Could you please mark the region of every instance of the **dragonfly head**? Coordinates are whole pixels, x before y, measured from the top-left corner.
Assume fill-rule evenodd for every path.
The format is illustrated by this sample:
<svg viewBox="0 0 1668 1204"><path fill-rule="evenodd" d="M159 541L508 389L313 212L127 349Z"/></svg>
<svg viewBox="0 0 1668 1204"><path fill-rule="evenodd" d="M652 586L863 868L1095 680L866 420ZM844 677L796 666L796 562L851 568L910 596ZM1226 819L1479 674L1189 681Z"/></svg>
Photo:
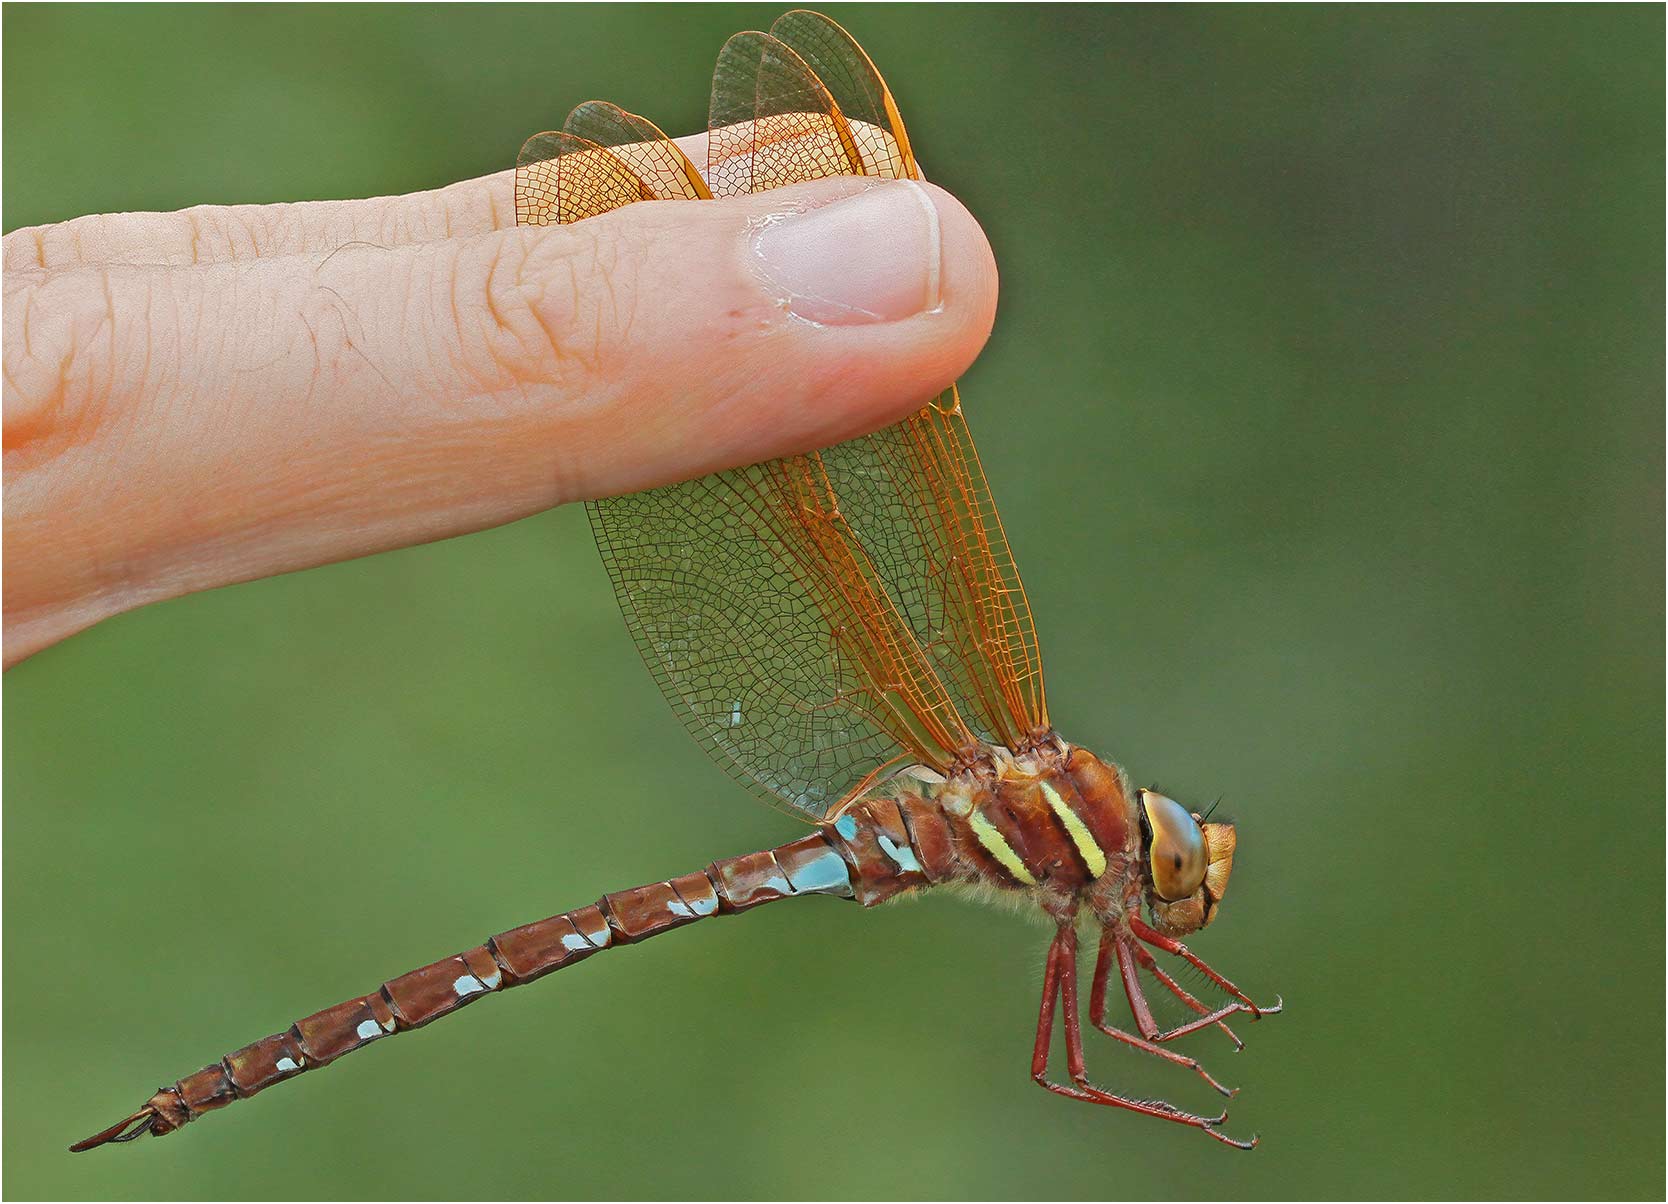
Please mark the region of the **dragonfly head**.
<svg viewBox="0 0 1668 1204"><path fill-rule="evenodd" d="M1174 800L1153 790L1143 789L1136 792L1141 814L1148 901L1155 927L1169 936L1182 935L1206 927L1214 918L1231 872L1236 840L1232 823L1207 823Z"/></svg>

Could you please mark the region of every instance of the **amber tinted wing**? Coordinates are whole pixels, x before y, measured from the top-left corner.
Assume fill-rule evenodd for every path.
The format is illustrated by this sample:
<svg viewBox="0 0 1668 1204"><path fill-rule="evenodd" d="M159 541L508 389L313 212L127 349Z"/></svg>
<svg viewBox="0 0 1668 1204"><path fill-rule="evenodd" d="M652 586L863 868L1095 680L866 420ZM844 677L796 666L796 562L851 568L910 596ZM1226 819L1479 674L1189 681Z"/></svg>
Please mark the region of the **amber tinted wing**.
<svg viewBox="0 0 1668 1204"><path fill-rule="evenodd" d="M1029 615L953 391L903 424L823 453L764 464L590 506L593 524L630 629L660 685L698 740L757 792L819 818L881 766L899 757L945 767L970 739L964 712L987 734L1011 743L1046 721ZM838 27L813 14L793 13L777 24L836 80L855 123L794 50L763 34L740 34L727 45L715 73L707 176L716 194L734 195L832 174L914 175L914 162L890 97L863 53ZM630 162L641 194L663 198L696 195L674 186L687 172L644 167L681 154L662 139L647 139L650 150L623 141L659 131L608 106L580 106L563 135L530 140L518 173L518 213L580 215L638 198L613 166ZM591 190L593 196L523 207L522 197L543 199L549 182Z"/></svg>
<svg viewBox="0 0 1668 1204"><path fill-rule="evenodd" d="M880 767L900 757L944 767L972 738L875 566L846 522L819 456L770 462L591 506L594 527L630 629L661 686L699 741L744 782L801 812L819 818ZM741 34L726 45L715 75L707 173L716 193L735 194L833 174L853 174L861 164L852 132L814 76L791 50L764 34Z"/></svg>
<svg viewBox="0 0 1668 1204"><path fill-rule="evenodd" d="M655 196L637 173L604 147L561 130L536 134L525 143L519 157L514 183L517 224L537 226L564 224L608 212L623 205Z"/></svg>
<svg viewBox="0 0 1668 1204"><path fill-rule="evenodd" d="M919 178L919 173L893 98L867 54L840 25L811 10L792 10L774 21L770 34L793 49L822 82L852 129L863 164L863 174L891 178Z"/></svg>
<svg viewBox="0 0 1668 1204"><path fill-rule="evenodd" d="M1014 747L1048 724L1040 655L1029 606L954 388L899 425L822 453L847 519L858 533L965 716L985 737ZM771 30L815 71L852 127L865 174L919 179L919 171L893 96L869 58L844 29L818 13L795 9L777 20Z"/></svg>
<svg viewBox="0 0 1668 1204"><path fill-rule="evenodd" d="M954 387L904 422L823 452L822 459L848 522L856 530L939 676L945 681L960 712L983 738L1017 748L1048 726L1040 657L1028 604L963 415Z"/></svg>
<svg viewBox="0 0 1668 1204"><path fill-rule="evenodd" d="M651 121L607 102L591 101L578 106L570 112L564 124L565 133L609 149L612 154L635 173L655 199L711 199L711 194L698 170L675 144Z"/></svg>
<svg viewBox="0 0 1668 1204"><path fill-rule="evenodd" d="M804 456L771 462L591 505L594 528L629 626L655 677L697 739L742 781L806 814L820 818L881 767L900 757L945 769L970 738L942 684L841 512L819 456Z"/></svg>

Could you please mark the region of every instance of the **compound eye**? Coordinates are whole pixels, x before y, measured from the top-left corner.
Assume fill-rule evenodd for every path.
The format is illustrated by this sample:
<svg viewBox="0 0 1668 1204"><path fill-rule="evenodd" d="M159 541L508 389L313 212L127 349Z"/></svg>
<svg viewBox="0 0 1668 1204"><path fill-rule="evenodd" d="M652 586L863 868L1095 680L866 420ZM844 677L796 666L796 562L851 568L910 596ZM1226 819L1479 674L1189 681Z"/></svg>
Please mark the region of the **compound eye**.
<svg viewBox="0 0 1668 1204"><path fill-rule="evenodd" d="M1207 868L1205 843L1199 824L1187 810L1174 800L1151 791L1142 790L1139 795L1152 835L1149 857L1154 890L1161 899L1172 902L1186 898L1199 889Z"/></svg>

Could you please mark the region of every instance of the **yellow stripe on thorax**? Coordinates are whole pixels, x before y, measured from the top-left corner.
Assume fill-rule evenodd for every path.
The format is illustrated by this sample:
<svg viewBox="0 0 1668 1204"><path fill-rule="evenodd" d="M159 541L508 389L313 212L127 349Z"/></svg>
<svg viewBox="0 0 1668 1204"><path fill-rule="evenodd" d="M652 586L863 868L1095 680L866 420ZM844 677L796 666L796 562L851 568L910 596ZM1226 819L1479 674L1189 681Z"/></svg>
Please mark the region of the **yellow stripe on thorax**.
<svg viewBox="0 0 1668 1204"><path fill-rule="evenodd" d="M1036 881L1019 856L995 827L976 809L970 816L970 826L982 846L1018 881L1029 886L1037 885Z"/></svg>
<svg viewBox="0 0 1668 1204"><path fill-rule="evenodd" d="M1082 857L1093 879L1098 879L1107 869L1107 861L1105 854L1095 841L1080 817L1068 807L1064 799L1052 785L1045 781L1040 786L1049 805L1064 827Z"/></svg>

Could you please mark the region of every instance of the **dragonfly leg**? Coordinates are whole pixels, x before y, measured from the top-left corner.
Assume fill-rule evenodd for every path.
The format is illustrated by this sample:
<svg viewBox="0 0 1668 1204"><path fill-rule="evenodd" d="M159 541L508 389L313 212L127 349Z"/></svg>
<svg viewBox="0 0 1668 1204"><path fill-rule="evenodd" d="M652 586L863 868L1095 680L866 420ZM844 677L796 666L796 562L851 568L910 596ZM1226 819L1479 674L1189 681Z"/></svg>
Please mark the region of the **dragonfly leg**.
<svg viewBox="0 0 1668 1204"><path fill-rule="evenodd" d="M1165 1043L1213 1024L1224 1032L1234 1044L1236 1052L1244 1049L1244 1043L1225 1022L1225 1017L1245 1012L1247 1007L1237 1001L1213 1011L1183 987L1159 965L1150 953L1138 944L1131 941L1127 947L1120 947L1120 954L1127 953L1133 957L1179 999L1201 1018L1159 1033L1156 1027L1150 1033L1143 1028L1143 1033L1152 1041Z"/></svg>
<svg viewBox="0 0 1668 1204"><path fill-rule="evenodd" d="M1089 1020L1098 1031L1150 1054L1193 1071L1224 1097L1233 1098L1238 1088L1227 1088L1210 1075L1197 1060L1162 1048L1152 1040L1160 1032L1140 985L1134 961L1123 941L1109 932L1102 933L1091 993ZM1123 985L1138 1027L1144 1036L1137 1036L1107 1024L1105 1020L1105 989L1114 952L1119 965Z"/></svg>
<svg viewBox="0 0 1668 1204"><path fill-rule="evenodd" d="M1105 996L1112 951L1110 934L1104 930L1099 944L1096 964L1091 983L1089 1014L1091 1023L1098 1027L1105 1015Z"/></svg>
<svg viewBox="0 0 1668 1204"><path fill-rule="evenodd" d="M1116 1107L1200 1129L1216 1140L1240 1149L1251 1149L1257 1140L1243 1141L1225 1135L1215 1128L1226 1120L1225 1111L1212 1118L1187 1112L1161 1100L1143 1100L1122 1096L1091 1084L1087 1078L1078 1012L1076 951L1077 945L1075 927L1069 922L1062 924L1050 946L1045 972L1044 988L1032 1063L1032 1079L1050 1092L1081 1101ZM1062 1007L1067 1047L1067 1067L1074 1086L1053 1082L1048 1076L1048 1062L1057 1000Z"/></svg>
<svg viewBox="0 0 1668 1204"><path fill-rule="evenodd" d="M1253 1020L1258 1019L1264 1014L1278 1012L1281 1006L1278 1002L1270 1007L1259 1007L1242 991L1230 981L1218 973L1180 942L1161 933L1143 921L1138 914L1132 912L1127 918L1131 930L1136 937L1166 952L1179 956L1201 972L1219 988L1240 1001Z"/></svg>

